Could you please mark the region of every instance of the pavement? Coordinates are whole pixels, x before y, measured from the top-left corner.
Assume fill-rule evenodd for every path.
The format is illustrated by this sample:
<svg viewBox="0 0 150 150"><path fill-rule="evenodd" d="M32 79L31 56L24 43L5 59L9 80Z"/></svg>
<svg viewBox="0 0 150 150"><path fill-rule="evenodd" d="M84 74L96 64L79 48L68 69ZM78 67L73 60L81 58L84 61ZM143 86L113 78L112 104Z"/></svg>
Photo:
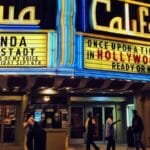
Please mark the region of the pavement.
<svg viewBox="0 0 150 150"><path fill-rule="evenodd" d="M12 145L13 144L8 144L0 143L0 150L22 150L20 147L20 146L14 144Z"/></svg>
<svg viewBox="0 0 150 150"><path fill-rule="evenodd" d="M80 144L76 145L71 145L68 150L86 150L85 146L86 148L85 144ZM116 150L135 150L135 148L128 147L125 145L116 145ZM96 144L99 145L100 149L101 150L106 150L106 145L104 144ZM91 150L96 150L92 147L91 145ZM146 150L150 150L150 146L149 148L146 148Z"/></svg>
<svg viewBox="0 0 150 150"><path fill-rule="evenodd" d="M0 150L22 150L19 146L15 145L9 145L1 144L0 142ZM73 145L69 146L70 147L66 150L85 150L85 144L75 144L77 145ZM125 145L116 145L116 150L135 150L135 148L130 148ZM99 145L100 149L101 150L106 150L106 145L104 144L96 144ZM150 146L149 148L146 148L146 150L150 150ZM91 150L94 150L93 146L92 148L91 146Z"/></svg>

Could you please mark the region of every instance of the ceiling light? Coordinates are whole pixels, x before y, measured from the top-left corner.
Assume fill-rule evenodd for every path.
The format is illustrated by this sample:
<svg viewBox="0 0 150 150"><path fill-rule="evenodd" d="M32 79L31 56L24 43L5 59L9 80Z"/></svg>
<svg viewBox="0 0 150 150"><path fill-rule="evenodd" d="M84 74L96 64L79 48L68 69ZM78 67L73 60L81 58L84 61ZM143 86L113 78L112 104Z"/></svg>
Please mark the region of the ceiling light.
<svg viewBox="0 0 150 150"><path fill-rule="evenodd" d="M15 92L19 91L20 87L19 86L15 86L14 88L13 86L13 92Z"/></svg>
<svg viewBox="0 0 150 150"><path fill-rule="evenodd" d="M125 81L130 82L132 81L128 79L128 80Z"/></svg>
<svg viewBox="0 0 150 150"><path fill-rule="evenodd" d="M70 90L72 88L70 87L66 87L66 90Z"/></svg>
<svg viewBox="0 0 150 150"><path fill-rule="evenodd" d="M114 91L114 89L110 89L109 91Z"/></svg>
<svg viewBox="0 0 150 150"><path fill-rule="evenodd" d="M114 81L116 79L112 78L110 80Z"/></svg>
<svg viewBox="0 0 150 150"><path fill-rule="evenodd" d="M45 86L42 86L38 88L40 89L38 90L42 90L46 88Z"/></svg>
<svg viewBox="0 0 150 150"><path fill-rule="evenodd" d="M55 94L59 93L55 90L51 88L47 88L47 89L42 90L38 93L43 94Z"/></svg>
<svg viewBox="0 0 150 150"><path fill-rule="evenodd" d="M2 91L5 92L8 90L6 88L2 88Z"/></svg>
<svg viewBox="0 0 150 150"><path fill-rule="evenodd" d="M50 97L48 96L44 96L44 102L46 102L50 101Z"/></svg>
<svg viewBox="0 0 150 150"><path fill-rule="evenodd" d="M76 77L72 76L71 75L71 79L74 79Z"/></svg>

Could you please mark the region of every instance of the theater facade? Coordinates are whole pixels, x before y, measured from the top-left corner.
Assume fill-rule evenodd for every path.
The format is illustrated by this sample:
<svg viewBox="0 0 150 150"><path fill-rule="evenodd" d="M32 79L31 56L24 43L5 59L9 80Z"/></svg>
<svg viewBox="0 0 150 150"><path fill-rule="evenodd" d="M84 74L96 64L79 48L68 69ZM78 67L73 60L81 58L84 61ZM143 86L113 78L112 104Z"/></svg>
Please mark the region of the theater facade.
<svg viewBox="0 0 150 150"><path fill-rule="evenodd" d="M0 2L0 93L0 143L22 144L24 140L22 125L23 118L26 113L33 113L36 121L41 122L44 128L53 129L67 133L65 144L76 143L82 143L85 141L83 129L87 111L92 111L97 123L96 132L94 136L96 141L104 141L104 132L105 122L108 115L112 114L114 118L123 120L116 127L116 137L117 143L127 143L127 131L132 123L132 110L137 109L143 119L145 128L143 138L145 144L150 147L150 134L149 127L150 123L149 119L150 97L149 93L150 89L150 3L146 2L127 0L126 1L120 0L46 0L30 0L28 1L6 0ZM56 110L60 112L59 124L55 127L54 119Z"/></svg>

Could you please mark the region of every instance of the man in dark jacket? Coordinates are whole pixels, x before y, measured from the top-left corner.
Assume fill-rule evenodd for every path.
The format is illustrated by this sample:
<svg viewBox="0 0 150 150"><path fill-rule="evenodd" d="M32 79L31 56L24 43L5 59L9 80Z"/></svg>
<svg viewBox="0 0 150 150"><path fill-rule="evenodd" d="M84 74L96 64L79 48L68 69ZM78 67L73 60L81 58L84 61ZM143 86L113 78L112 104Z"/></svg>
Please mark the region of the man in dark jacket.
<svg viewBox="0 0 150 150"><path fill-rule="evenodd" d="M144 131L144 127L142 119L139 115L136 110L133 110L133 114L132 125L134 137L136 150L139 150L140 148L140 147L144 150L145 150L145 148L141 140L143 129Z"/></svg>

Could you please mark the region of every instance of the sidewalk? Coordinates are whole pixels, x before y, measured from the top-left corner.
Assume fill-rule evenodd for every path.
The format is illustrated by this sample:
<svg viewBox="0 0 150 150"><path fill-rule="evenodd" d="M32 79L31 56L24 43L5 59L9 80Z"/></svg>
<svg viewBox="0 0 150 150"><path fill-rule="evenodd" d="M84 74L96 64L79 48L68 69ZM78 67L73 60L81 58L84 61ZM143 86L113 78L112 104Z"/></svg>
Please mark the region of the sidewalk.
<svg viewBox="0 0 150 150"><path fill-rule="evenodd" d="M14 146L16 145L12 146L13 145L10 146L7 145L7 146L4 144L0 144L0 150L23 150L18 146ZM66 150L86 150L85 145L86 144L75 144L77 145L72 145ZM135 148L127 148L127 146L125 145L116 145L116 150L135 150ZM100 146L100 150L106 150L106 148L105 144L99 144ZM150 150L150 146L149 148L146 148L146 150ZM91 146L91 150L95 150L92 148ZM61 150L60 148L59 150Z"/></svg>
<svg viewBox="0 0 150 150"><path fill-rule="evenodd" d="M13 144L14 145L9 144L6 144L0 143L0 150L22 150L20 147L20 146Z"/></svg>
<svg viewBox="0 0 150 150"><path fill-rule="evenodd" d="M86 150L85 145L86 144L79 144L81 145L78 144L76 145L71 145L68 150ZM116 150L135 150L135 148L129 148L125 145L116 145ZM100 146L100 150L106 150L106 146L103 144L99 144ZM95 150L94 149L91 145L91 150ZM150 148L146 148L146 150L150 150ZM97 143L97 145L98 145L98 144Z"/></svg>

